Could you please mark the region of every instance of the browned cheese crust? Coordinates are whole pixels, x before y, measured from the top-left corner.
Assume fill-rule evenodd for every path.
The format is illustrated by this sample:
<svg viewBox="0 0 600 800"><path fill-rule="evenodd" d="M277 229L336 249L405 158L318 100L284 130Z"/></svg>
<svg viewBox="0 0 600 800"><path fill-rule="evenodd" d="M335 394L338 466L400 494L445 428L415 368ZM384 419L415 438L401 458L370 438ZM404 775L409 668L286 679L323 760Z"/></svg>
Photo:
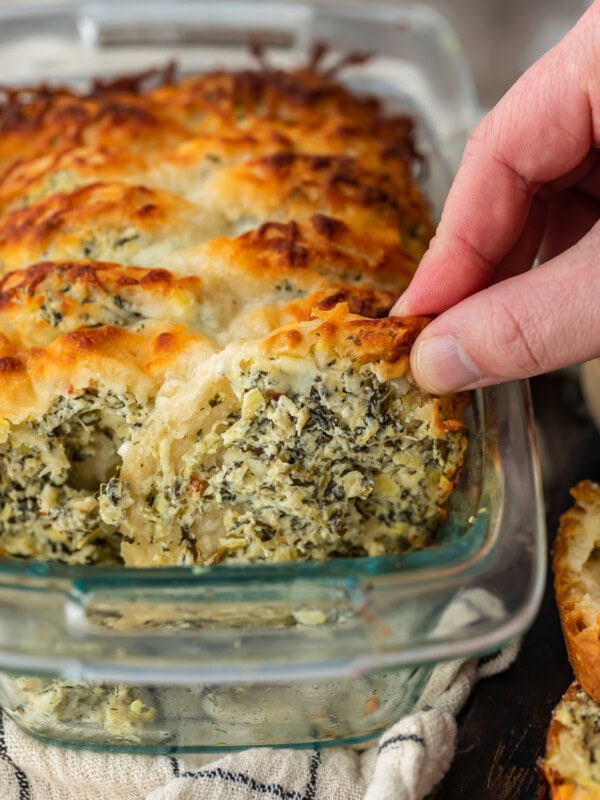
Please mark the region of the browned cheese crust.
<svg viewBox="0 0 600 800"><path fill-rule="evenodd" d="M313 308L326 310L343 301L355 315L384 317L408 281L433 231L428 211L411 173L417 160L410 117L384 115L376 99L355 97L329 76L310 65L291 72L268 68L231 73L215 72L174 82L171 71L97 83L83 96L64 87L0 90L0 269L0 330L13 348L7 357L27 365L41 359L21 350L51 345L55 338L79 329L110 325L141 333L149 322L187 326L189 336L225 344L244 335L261 336L280 325L310 319ZM13 387L3 393L1 410L10 417Z"/></svg>

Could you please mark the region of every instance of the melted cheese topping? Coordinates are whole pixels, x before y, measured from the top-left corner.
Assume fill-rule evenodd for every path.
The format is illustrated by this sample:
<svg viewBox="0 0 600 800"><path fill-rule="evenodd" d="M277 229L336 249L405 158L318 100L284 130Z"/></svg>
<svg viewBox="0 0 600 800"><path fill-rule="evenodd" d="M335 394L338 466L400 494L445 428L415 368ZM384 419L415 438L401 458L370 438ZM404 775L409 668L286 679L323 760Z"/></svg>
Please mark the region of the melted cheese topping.
<svg viewBox="0 0 600 800"><path fill-rule="evenodd" d="M564 793L559 796L573 800L591 800L600 796L600 707L576 684L572 684L553 713L545 761L542 767L555 791Z"/></svg>
<svg viewBox="0 0 600 800"><path fill-rule="evenodd" d="M391 320L385 317L425 251L433 228L414 174L418 163L410 118L386 116L375 99L355 97L315 67L288 72L273 70L210 73L152 87L135 78L96 84L90 94L76 95L64 89L0 90L0 547L10 555L84 563L213 563L220 560L287 560L400 552L428 544L458 472L465 444L460 401L431 399L415 388L407 371L410 346L428 320Z"/></svg>

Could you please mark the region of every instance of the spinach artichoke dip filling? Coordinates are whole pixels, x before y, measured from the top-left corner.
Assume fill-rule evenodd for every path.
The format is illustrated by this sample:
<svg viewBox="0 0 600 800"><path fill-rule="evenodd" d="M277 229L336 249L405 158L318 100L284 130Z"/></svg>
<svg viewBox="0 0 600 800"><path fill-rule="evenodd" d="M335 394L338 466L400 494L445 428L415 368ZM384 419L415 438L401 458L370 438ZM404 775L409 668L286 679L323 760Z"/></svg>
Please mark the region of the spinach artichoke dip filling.
<svg viewBox="0 0 600 800"><path fill-rule="evenodd" d="M116 528L100 519L98 501L100 486L111 478L121 462L117 450L141 424L144 410L133 397L120 397L110 391L89 389L80 394L57 398L41 418L12 426L5 423L0 429L0 512L1 548L6 554L43 560L57 560L80 564L87 563L120 564L120 536Z"/></svg>
<svg viewBox="0 0 600 800"><path fill-rule="evenodd" d="M76 723L82 732L104 730L109 736L133 743L144 742L144 731L150 727L157 714L156 702L151 690L142 688L133 689L123 685L100 686L79 681L53 680L30 676L17 679L14 686L4 676L0 676L0 686L11 695L16 695L18 719L26 728L30 726L39 732L54 734L63 727L68 731L70 726Z"/></svg>
<svg viewBox="0 0 600 800"><path fill-rule="evenodd" d="M143 486L145 501L142 515L149 521L152 541L172 553L174 540L178 540L176 564L215 563L225 560L258 561L286 561L399 553L427 546L439 521L440 505L452 490L465 446L464 431L437 431L442 401L429 397L405 379L381 382L367 365L357 370L347 361L335 360L302 391L283 390L279 376L251 368L241 371L239 397L226 385L214 394L201 412L217 419L208 428L197 430L182 452L178 468L169 480L154 474ZM102 488L101 509L102 517L122 526L134 501L117 474ZM153 563L163 563L159 554Z"/></svg>

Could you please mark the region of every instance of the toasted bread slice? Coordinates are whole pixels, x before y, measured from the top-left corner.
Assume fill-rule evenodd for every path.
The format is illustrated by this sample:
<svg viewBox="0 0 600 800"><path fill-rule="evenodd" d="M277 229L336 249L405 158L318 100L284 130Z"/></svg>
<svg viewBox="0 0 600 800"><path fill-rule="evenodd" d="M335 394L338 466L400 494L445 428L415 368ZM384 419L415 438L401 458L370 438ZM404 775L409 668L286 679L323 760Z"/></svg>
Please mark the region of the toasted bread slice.
<svg viewBox="0 0 600 800"><path fill-rule="evenodd" d="M600 800L600 706L586 694L577 682L573 682L561 699L553 712L551 724L547 735L545 759L540 766L548 787L549 800Z"/></svg>
<svg viewBox="0 0 600 800"><path fill-rule="evenodd" d="M553 565L554 569L556 598L569 658L577 679L584 689L596 702L600 701L600 486L589 481L582 481L570 491L577 502L574 507L563 515L554 548Z"/></svg>

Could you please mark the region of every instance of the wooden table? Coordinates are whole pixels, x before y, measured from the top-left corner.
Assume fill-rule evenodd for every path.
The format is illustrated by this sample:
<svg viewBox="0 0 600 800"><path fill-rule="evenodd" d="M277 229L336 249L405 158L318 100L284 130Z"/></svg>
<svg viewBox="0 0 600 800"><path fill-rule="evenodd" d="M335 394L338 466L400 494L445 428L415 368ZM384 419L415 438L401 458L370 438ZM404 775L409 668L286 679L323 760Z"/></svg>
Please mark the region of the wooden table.
<svg viewBox="0 0 600 800"><path fill-rule="evenodd" d="M552 590L552 578L550 569L543 603L534 625L524 638L521 651L514 665L503 674L483 680L478 684L459 719L459 731L456 757L447 776L431 795L431 800L454 800L462 797L471 800L535 800L540 780L535 762L543 753L551 711L573 678L567 659ZM585 413L575 380L558 376L537 379L533 385L536 418L545 446L542 450L549 544L555 535L560 514L572 504L568 488L583 478L600 480L600 440Z"/></svg>

